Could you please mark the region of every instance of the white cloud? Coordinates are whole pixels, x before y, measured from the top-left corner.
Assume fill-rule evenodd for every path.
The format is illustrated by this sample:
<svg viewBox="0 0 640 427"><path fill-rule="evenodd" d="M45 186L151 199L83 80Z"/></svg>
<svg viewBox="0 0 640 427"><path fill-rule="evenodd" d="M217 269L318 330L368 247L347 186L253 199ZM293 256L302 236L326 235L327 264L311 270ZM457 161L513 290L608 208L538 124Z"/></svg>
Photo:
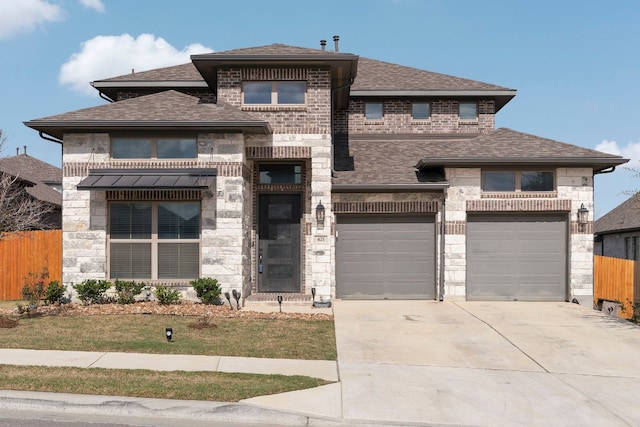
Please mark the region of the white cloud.
<svg viewBox="0 0 640 427"><path fill-rule="evenodd" d="M9 38L15 35L32 31L39 25L48 22L58 21L62 20L64 14L61 7L50 3L46 0L30 0L10 1L4 0L0 2L0 39Z"/></svg>
<svg viewBox="0 0 640 427"><path fill-rule="evenodd" d="M90 95L97 95L97 91L90 86L89 82L106 78L127 74L133 69L137 72L163 67L182 64L190 61L190 55L194 54L212 52L214 50L199 44L192 44L179 51L162 38L149 34L142 34L135 38L128 34L123 34L118 36L98 36L82 43L80 51L73 54L69 60L62 65L59 76L59 82L75 91Z"/></svg>
<svg viewBox="0 0 640 427"><path fill-rule="evenodd" d="M87 8L92 9L98 12L105 12L105 7L101 0L80 0L80 3Z"/></svg>
<svg viewBox="0 0 640 427"><path fill-rule="evenodd" d="M633 169L640 169L640 142L629 142L624 146L620 147L616 141L604 140L595 147L596 150L612 154L618 155L631 160L626 164L622 166Z"/></svg>

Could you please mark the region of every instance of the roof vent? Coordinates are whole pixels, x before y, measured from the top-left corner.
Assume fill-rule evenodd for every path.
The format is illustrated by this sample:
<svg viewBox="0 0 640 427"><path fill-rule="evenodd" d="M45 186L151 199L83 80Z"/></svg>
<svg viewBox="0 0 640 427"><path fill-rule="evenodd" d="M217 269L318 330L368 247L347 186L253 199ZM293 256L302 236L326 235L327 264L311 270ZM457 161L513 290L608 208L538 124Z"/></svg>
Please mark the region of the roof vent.
<svg viewBox="0 0 640 427"><path fill-rule="evenodd" d="M334 34L333 39L335 46L335 52L339 52L339 36Z"/></svg>
<svg viewBox="0 0 640 427"><path fill-rule="evenodd" d="M321 48L323 52L326 50L326 42L327 44L326 40L320 40L320 42Z"/></svg>

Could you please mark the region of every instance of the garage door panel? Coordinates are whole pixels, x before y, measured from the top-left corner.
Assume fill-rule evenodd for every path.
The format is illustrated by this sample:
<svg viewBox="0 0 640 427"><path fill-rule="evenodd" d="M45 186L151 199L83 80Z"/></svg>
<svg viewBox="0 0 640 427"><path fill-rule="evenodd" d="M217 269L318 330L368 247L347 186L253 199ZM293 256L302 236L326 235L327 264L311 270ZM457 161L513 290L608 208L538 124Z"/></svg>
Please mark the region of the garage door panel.
<svg viewBox="0 0 640 427"><path fill-rule="evenodd" d="M566 215L521 214L505 215L479 215L469 215L467 226L467 300L507 300L560 301L566 299L567 240Z"/></svg>
<svg viewBox="0 0 640 427"><path fill-rule="evenodd" d="M434 216L386 216L372 215L370 216L347 216L339 217L337 223L336 264L337 296L341 298L380 299L385 298L435 298L435 227Z"/></svg>

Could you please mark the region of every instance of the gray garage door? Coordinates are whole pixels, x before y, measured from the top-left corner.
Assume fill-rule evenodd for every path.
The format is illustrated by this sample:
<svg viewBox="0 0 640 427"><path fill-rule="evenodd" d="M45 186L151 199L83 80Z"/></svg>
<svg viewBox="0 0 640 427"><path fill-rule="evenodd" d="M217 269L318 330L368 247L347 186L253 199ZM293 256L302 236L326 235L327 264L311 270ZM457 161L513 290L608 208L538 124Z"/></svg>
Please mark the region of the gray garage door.
<svg viewBox="0 0 640 427"><path fill-rule="evenodd" d="M340 216L337 221L336 266L337 294L338 298L365 299L435 299L435 230L434 215L427 216Z"/></svg>
<svg viewBox="0 0 640 427"><path fill-rule="evenodd" d="M567 269L567 232L566 215L517 214L513 215L469 215L467 225L467 300L474 300L565 301L567 293L566 273Z"/></svg>

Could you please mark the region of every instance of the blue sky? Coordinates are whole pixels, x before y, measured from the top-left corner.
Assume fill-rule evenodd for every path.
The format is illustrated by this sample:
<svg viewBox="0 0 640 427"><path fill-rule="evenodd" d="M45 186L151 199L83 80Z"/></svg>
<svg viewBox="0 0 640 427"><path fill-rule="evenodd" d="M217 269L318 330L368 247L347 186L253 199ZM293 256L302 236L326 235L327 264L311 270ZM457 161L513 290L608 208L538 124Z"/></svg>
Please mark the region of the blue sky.
<svg viewBox="0 0 640 427"><path fill-rule="evenodd" d="M1 156L14 155L16 148L26 145L29 154L58 166L61 162L59 145L44 140L21 122L105 103L89 85L90 81L137 71L189 62L189 54L279 43L316 48L322 38L333 48L332 35L340 35L340 51L517 89L518 95L497 114L496 125L631 158L630 167L640 168L640 54L640 1L620 0L611 2L540 0L331 0L315 1L293 0L243 0L225 1L193 0L0 0L0 51L3 55L0 70L0 127L8 138ZM640 189L640 179L624 167L612 174L596 176L595 216L602 215L629 197L628 192Z"/></svg>

